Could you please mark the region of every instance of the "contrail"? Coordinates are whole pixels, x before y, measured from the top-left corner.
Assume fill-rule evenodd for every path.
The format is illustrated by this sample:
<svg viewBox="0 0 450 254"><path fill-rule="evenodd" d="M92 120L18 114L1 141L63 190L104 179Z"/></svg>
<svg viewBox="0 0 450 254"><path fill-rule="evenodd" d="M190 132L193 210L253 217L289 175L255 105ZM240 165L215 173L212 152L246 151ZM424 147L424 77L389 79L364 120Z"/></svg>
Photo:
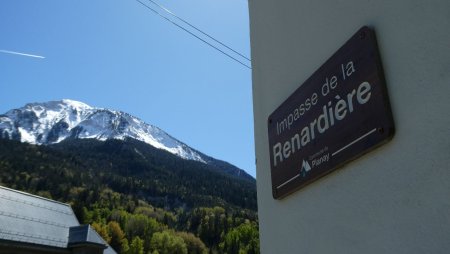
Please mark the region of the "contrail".
<svg viewBox="0 0 450 254"><path fill-rule="evenodd" d="M18 55L30 57L43 59L46 57L37 55L22 53L13 51L5 50L0 49L0 52L3 53Z"/></svg>

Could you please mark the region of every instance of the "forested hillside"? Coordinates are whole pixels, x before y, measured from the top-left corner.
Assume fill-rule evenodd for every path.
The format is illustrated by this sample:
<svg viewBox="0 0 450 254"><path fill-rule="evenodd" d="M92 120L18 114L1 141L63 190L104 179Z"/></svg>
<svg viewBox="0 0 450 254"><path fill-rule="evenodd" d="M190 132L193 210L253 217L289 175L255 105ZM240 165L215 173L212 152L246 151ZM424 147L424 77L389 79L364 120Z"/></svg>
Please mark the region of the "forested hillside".
<svg viewBox="0 0 450 254"><path fill-rule="evenodd" d="M165 151L157 149L136 140L108 140L103 142L95 140L69 140L50 146L38 146L0 139L0 185L28 192L71 204L80 222L92 224L117 252L125 253L259 253L258 225L256 211L256 188L254 179L244 179L224 173L217 167L199 162L182 159Z"/></svg>

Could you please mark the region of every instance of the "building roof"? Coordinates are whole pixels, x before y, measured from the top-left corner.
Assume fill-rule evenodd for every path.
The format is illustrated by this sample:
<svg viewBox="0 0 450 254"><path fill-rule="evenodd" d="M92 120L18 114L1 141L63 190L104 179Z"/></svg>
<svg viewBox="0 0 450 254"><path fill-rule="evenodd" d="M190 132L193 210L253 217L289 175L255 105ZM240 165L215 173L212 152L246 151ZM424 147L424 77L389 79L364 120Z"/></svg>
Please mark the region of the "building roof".
<svg viewBox="0 0 450 254"><path fill-rule="evenodd" d="M93 244L105 247L109 247L107 253L115 253L105 242L89 225L81 226L80 225L70 205L4 187L0 186L0 240L4 240L18 242L41 245L60 248L68 248L76 244Z"/></svg>
<svg viewBox="0 0 450 254"><path fill-rule="evenodd" d="M0 238L8 240L38 244L56 247L68 247L69 228L75 226L80 226L78 221L69 205L58 202L0 186L0 218Z"/></svg>

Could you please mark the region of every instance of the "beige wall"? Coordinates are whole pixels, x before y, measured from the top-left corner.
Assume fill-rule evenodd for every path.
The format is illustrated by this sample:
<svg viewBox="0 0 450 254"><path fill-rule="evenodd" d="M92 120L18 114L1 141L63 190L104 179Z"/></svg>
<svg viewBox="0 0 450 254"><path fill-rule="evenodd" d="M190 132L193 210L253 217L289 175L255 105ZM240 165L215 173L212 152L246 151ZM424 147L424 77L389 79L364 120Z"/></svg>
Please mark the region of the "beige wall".
<svg viewBox="0 0 450 254"><path fill-rule="evenodd" d="M352 0L342 1L282 0L249 0L253 73L253 90L258 199L261 241L261 250L263 254L317 253L450 253L450 30L450 1L396 1ZM396 133L392 141L281 200L272 199L268 140L266 123L268 116L348 39L364 24L374 28L377 36L396 128Z"/></svg>

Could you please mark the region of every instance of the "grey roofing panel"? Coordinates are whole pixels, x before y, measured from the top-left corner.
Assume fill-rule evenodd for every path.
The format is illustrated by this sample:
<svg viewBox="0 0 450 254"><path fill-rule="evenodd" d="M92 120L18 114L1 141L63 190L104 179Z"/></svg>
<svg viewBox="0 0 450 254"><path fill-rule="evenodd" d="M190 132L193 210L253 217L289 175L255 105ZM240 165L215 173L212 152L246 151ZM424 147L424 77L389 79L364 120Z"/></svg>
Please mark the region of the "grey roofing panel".
<svg viewBox="0 0 450 254"><path fill-rule="evenodd" d="M70 205L62 203L52 200L41 197L27 193L7 188L0 186L0 195L12 200L15 200L22 203L31 205L36 206L43 207L49 210L53 210L65 213L70 213Z"/></svg>
<svg viewBox="0 0 450 254"><path fill-rule="evenodd" d="M73 211L69 205L0 186L0 239L21 242L64 248L77 243L102 245L106 247L104 254L117 254L89 225L80 226Z"/></svg>
<svg viewBox="0 0 450 254"><path fill-rule="evenodd" d="M25 220L30 221L40 222L44 224L52 224L56 226L62 226L67 227L75 225L78 225L78 221L76 219L73 214L63 213L58 212L40 207L32 206L28 205L15 201L5 199L0 196L0 212L2 212L4 216L12 215L16 215L16 217L21 218Z"/></svg>
<svg viewBox="0 0 450 254"><path fill-rule="evenodd" d="M68 228L57 227L50 225L43 224L38 222L30 221L24 221L21 219L10 217L5 217L0 215L0 233L4 234L9 235L8 239L12 237L19 241L40 244L48 245L58 247L63 247L67 246Z"/></svg>
<svg viewBox="0 0 450 254"><path fill-rule="evenodd" d="M89 242L105 244L106 246L106 244L103 239L90 225L87 225L89 230L88 229L88 234L87 241Z"/></svg>
<svg viewBox="0 0 450 254"><path fill-rule="evenodd" d="M0 238L9 240L39 244L57 247L67 247L68 241L69 227L79 225L78 221L69 205L6 188L0 186Z"/></svg>
<svg viewBox="0 0 450 254"><path fill-rule="evenodd" d="M108 246L108 248L104 250L103 254L117 254L117 253L112 247Z"/></svg>

